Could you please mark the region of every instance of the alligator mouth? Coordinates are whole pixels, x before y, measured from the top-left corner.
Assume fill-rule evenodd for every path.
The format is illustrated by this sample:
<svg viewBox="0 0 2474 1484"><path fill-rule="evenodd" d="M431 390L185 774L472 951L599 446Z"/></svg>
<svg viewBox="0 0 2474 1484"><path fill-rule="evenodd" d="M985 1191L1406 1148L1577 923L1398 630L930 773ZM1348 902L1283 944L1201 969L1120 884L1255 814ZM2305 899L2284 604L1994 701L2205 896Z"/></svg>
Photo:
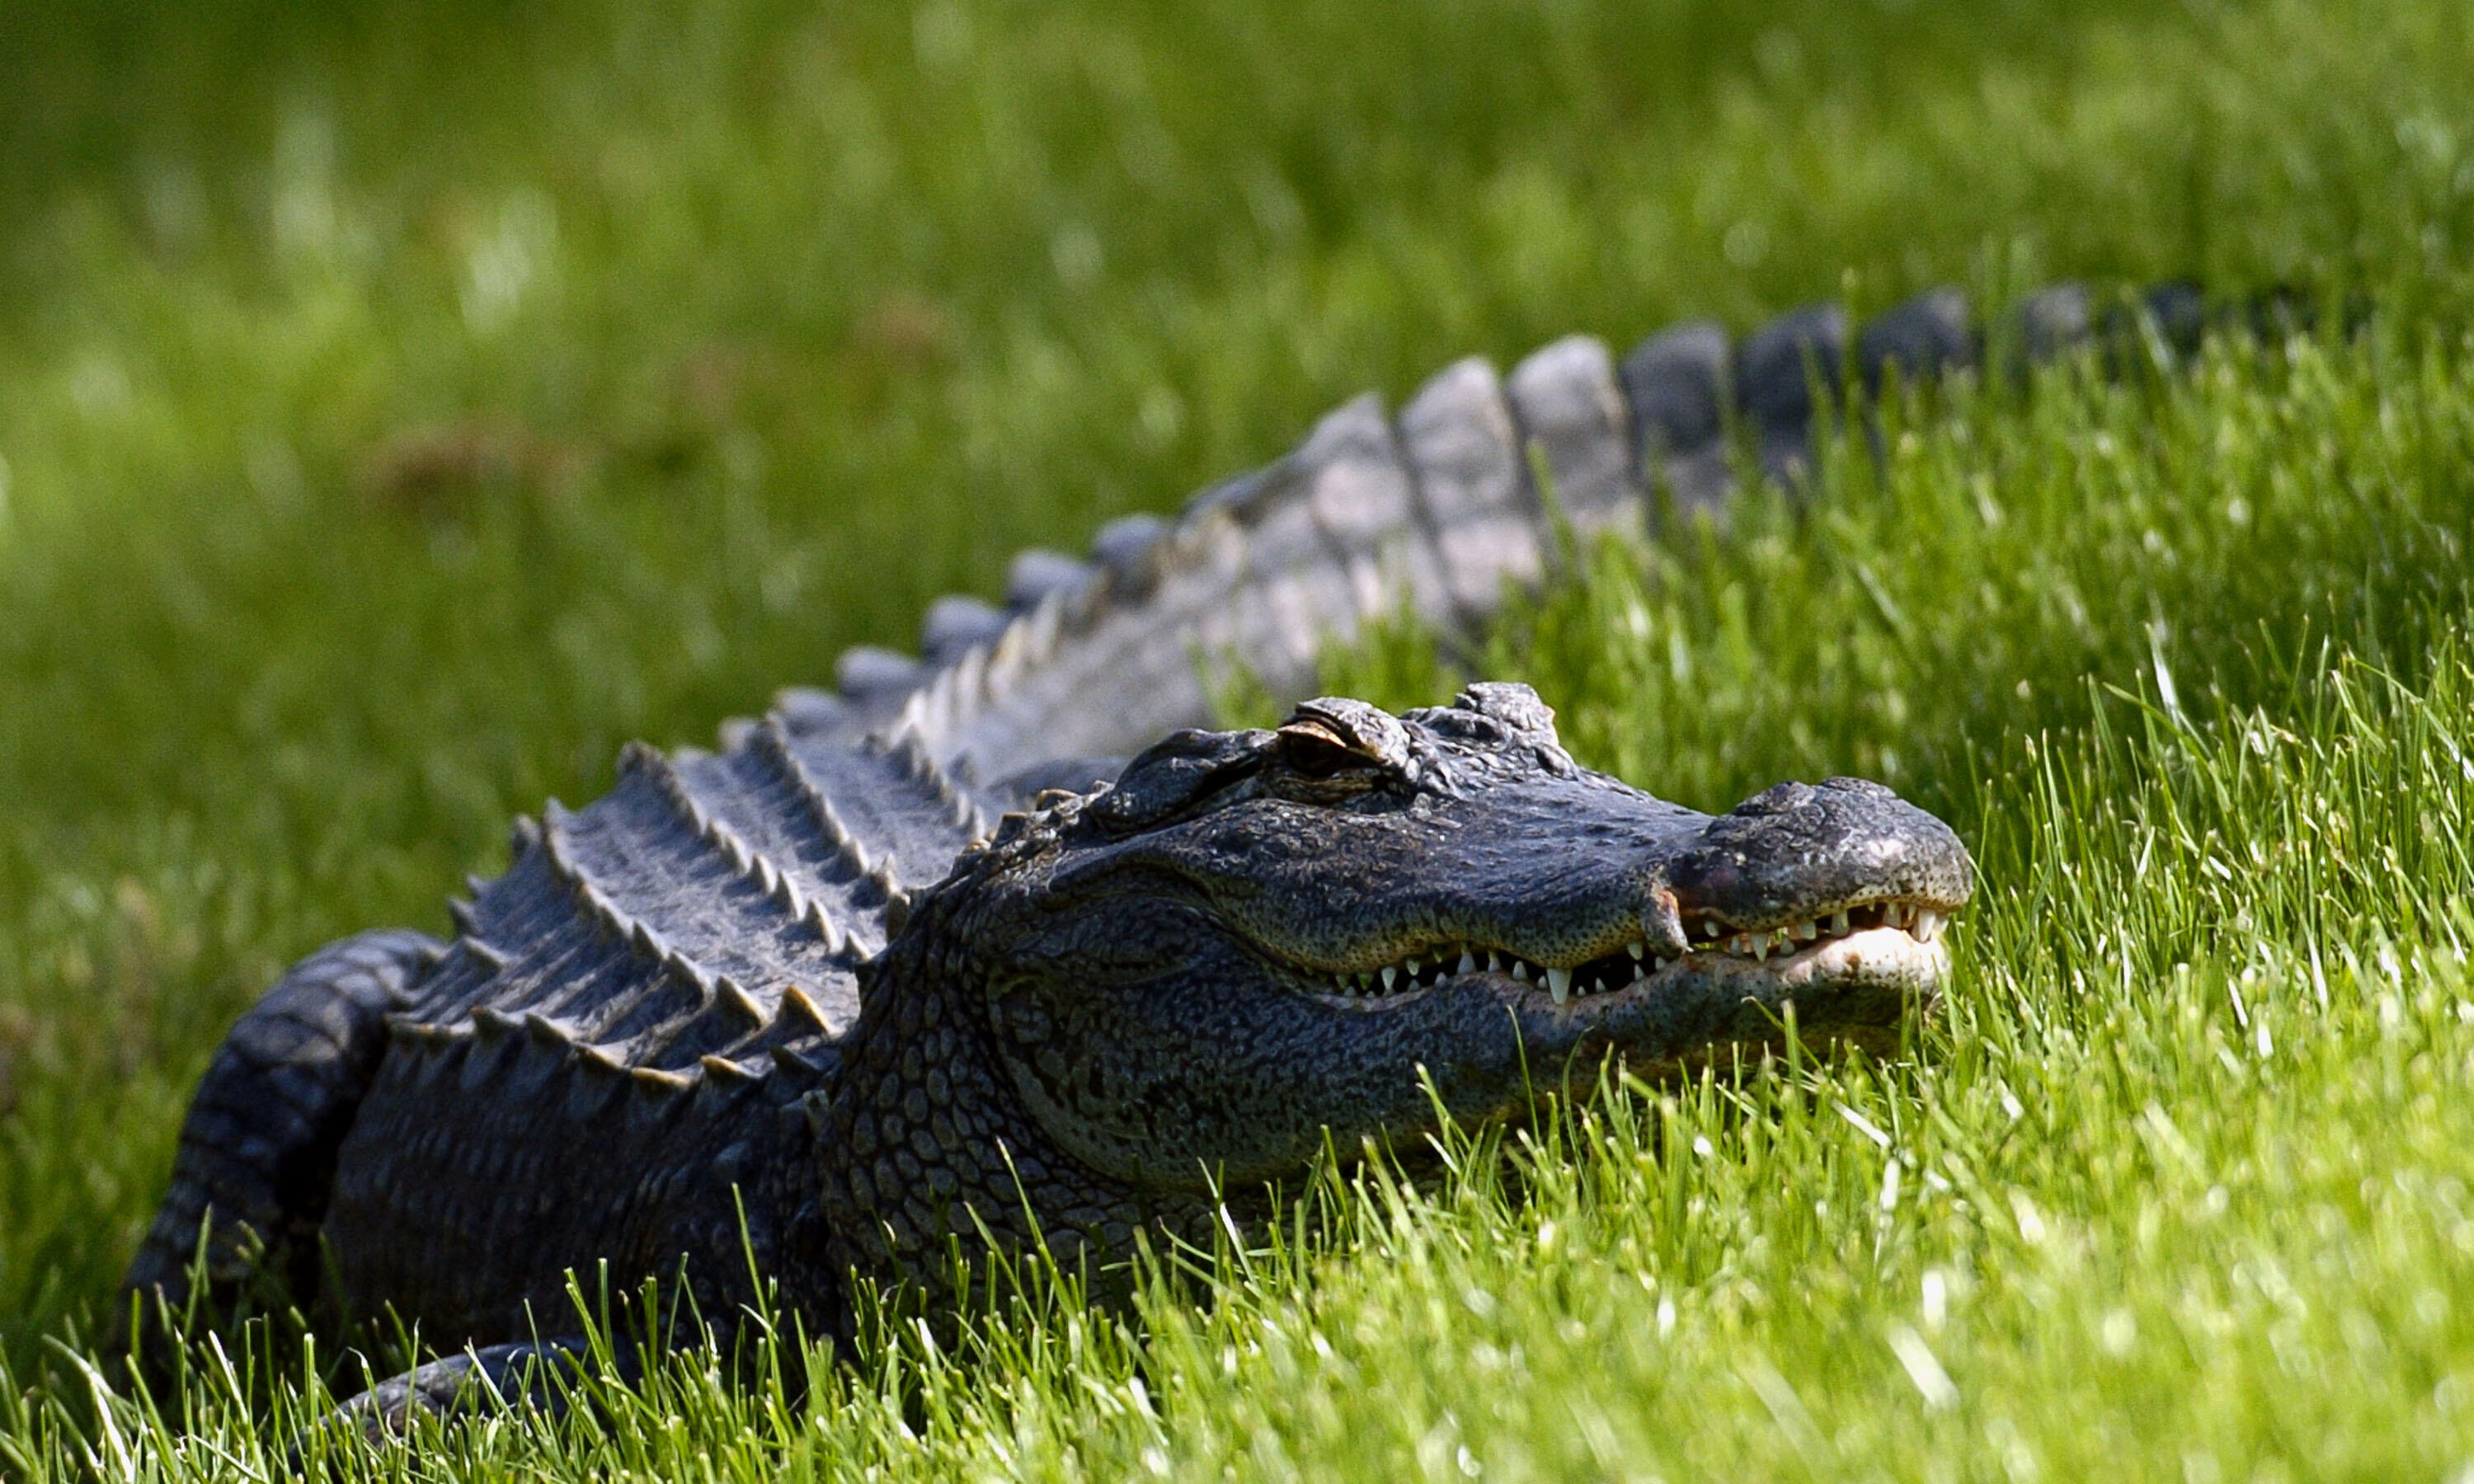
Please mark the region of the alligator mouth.
<svg viewBox="0 0 2474 1484"><path fill-rule="evenodd" d="M1713 917L1686 913L1686 951L1663 956L1638 938L1618 950L1576 964L1560 965L1477 943L1448 942L1376 969L1357 970L1306 969L1305 977L1325 997L1356 1002L1402 999L1467 975L1486 975L1532 984L1555 1004L1642 989L1667 970L1745 972L1780 977L1831 976L1833 964L1851 965L1866 956L1899 962L1927 978L1937 978L1946 954L1937 941L1952 913L1947 905L1902 898L1864 900L1784 924L1743 930Z"/></svg>

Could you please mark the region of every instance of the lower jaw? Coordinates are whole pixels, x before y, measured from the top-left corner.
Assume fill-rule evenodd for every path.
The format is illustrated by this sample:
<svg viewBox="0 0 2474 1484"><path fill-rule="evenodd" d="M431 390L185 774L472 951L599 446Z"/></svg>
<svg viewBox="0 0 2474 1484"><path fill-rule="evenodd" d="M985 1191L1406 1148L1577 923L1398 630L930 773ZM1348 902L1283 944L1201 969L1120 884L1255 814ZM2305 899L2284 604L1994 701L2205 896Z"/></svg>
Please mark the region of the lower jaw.
<svg viewBox="0 0 2474 1484"><path fill-rule="evenodd" d="M1889 993L1926 1000L1936 999L1949 971L1949 955L1941 942L1922 943L1899 929L1872 929L1809 945L1790 954L1760 961L1721 953L1693 953L1674 962L1652 976L1623 990L1573 995L1558 1006L1540 993L1530 995L1561 1014L1587 1017L1677 996L1733 995L1768 1004L1800 999L1827 999Z"/></svg>
<svg viewBox="0 0 2474 1484"><path fill-rule="evenodd" d="M1949 970L1946 948L1889 930L1830 941L1765 964L1722 955L1692 955L1628 991L1573 997L1558 1008L1540 995L1524 996L1522 1019L1569 1045L1576 1057L1617 1057L1626 1072L1649 1080L1663 1080L1710 1068L1722 1073L1787 1054L1791 1041L1803 1055L1822 1061L1848 1047L1877 1058L1897 1056L1912 1021L1932 1016Z"/></svg>

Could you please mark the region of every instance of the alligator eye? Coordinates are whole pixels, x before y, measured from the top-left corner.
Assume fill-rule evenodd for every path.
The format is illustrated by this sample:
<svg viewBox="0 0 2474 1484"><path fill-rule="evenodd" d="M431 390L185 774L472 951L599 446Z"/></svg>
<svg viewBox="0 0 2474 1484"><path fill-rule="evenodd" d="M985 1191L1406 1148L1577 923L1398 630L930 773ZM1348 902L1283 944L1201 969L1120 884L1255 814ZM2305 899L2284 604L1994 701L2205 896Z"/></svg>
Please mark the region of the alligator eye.
<svg viewBox="0 0 2474 1484"><path fill-rule="evenodd" d="M1316 720L1302 717L1281 727L1277 733L1283 760L1295 772L1310 778L1325 778L1343 770L1373 760L1332 729Z"/></svg>

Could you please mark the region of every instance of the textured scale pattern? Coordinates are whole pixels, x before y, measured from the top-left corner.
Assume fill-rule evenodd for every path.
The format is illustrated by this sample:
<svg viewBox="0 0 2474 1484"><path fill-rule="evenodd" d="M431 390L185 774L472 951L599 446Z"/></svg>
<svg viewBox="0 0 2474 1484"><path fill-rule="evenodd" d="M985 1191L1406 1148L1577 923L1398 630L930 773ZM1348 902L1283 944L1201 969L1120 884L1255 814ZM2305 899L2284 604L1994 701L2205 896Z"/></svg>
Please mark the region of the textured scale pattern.
<svg viewBox="0 0 2474 1484"><path fill-rule="evenodd" d="M550 806L540 825L520 826L511 869L457 908L459 937L387 1018L392 1042L344 1142L328 1225L348 1292L392 1294L402 1316L484 1340L523 1336L523 1310L557 1312L567 1302L557 1281L510 1287L510 1272L551 1274L606 1259L624 1271L655 1271L686 1253L707 1289L743 1290L742 1212L731 1185L776 1163L779 1140L807 1128L803 1098L828 1083L860 1007L859 976L915 891L933 882L983 825L980 809L910 744L843 745L795 737L773 723L743 729L726 752L671 756L631 746L611 792L581 811ZM540 1240L543 1230L570 1234L576 1248L514 1270L497 1256ZM745 1240L769 1262L778 1238L764 1213L748 1219Z"/></svg>

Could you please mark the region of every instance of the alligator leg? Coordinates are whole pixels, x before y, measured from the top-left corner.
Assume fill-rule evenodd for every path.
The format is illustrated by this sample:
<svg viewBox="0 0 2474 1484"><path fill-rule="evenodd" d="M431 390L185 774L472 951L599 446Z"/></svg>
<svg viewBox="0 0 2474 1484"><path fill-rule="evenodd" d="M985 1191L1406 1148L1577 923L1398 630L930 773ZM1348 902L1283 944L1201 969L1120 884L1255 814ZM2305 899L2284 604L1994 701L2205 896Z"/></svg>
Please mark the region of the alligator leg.
<svg viewBox="0 0 2474 1484"><path fill-rule="evenodd" d="M388 1043L387 1014L443 951L437 941L408 929L367 932L327 945L296 965L234 1025L206 1072L182 1130L168 1194L129 1268L116 1323L126 1327L137 1313L137 1332L121 1331L122 1344L140 1357L162 1336L161 1316L219 1325L245 1300L257 1297L306 1309L321 1289L320 1228L326 1212L337 1153ZM189 1288L203 1232L205 1292Z"/></svg>
<svg viewBox="0 0 2474 1484"><path fill-rule="evenodd" d="M449 1419L485 1407L527 1406L554 1417L564 1411L569 1391L580 1376L588 1347L583 1339L564 1337L550 1340L508 1343L443 1357L386 1379L342 1404L329 1420L360 1433L375 1446L404 1436L418 1414ZM617 1352L621 1375L633 1378L633 1347L621 1345Z"/></svg>

